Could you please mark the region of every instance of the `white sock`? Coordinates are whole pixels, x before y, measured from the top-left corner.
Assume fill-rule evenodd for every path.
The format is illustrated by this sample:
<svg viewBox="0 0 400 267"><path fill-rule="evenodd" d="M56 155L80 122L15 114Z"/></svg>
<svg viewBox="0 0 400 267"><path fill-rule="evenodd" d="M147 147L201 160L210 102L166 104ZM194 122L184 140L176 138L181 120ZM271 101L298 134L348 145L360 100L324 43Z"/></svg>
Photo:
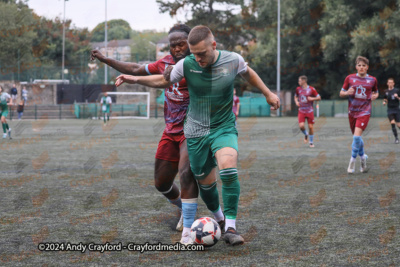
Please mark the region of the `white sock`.
<svg viewBox="0 0 400 267"><path fill-rule="evenodd" d="M351 162L355 162L356 160L356 158L351 157Z"/></svg>
<svg viewBox="0 0 400 267"><path fill-rule="evenodd" d="M188 227L184 227L182 232L182 236L189 235L190 235L190 230L192 230Z"/></svg>
<svg viewBox="0 0 400 267"><path fill-rule="evenodd" d="M218 222L224 219L224 215L222 211L221 207L219 207L218 211L214 213L213 214L215 218L216 221Z"/></svg>
<svg viewBox="0 0 400 267"><path fill-rule="evenodd" d="M231 227L235 229L236 229L236 219L226 219L225 231L227 231L228 228Z"/></svg>

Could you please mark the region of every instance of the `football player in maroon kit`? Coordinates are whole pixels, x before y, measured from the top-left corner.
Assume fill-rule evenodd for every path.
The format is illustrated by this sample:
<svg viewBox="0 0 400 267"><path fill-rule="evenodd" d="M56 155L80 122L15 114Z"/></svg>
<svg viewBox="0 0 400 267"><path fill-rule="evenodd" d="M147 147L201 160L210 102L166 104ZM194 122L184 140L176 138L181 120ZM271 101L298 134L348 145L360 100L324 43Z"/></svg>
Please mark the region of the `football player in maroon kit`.
<svg viewBox="0 0 400 267"><path fill-rule="evenodd" d="M360 172L367 172L367 166L366 162L368 157L364 152L364 143L361 136L368 124L371 114L371 107L372 109L371 101L377 99L379 95L377 84L377 79L367 74L369 66L369 60L359 55L356 60L356 67L357 73L355 74L348 75L345 80L342 88L340 92L340 97L348 97L348 116L351 130L353 135L352 152L348 168L348 173L354 173L355 169L355 164L357 156L360 156Z"/></svg>
<svg viewBox="0 0 400 267"><path fill-rule="evenodd" d="M309 146L314 148L313 136L314 138L314 131L313 127L314 123L314 118L313 101L318 101L322 99L314 87L307 85L307 77L303 75L304 76L300 76L298 81L299 87L297 87L294 99L296 104L299 108L298 113L298 119L299 127L302 132L305 136L304 138L304 142L307 143L307 139L309 139ZM306 131L305 124L305 119L307 119L308 126L309 132Z"/></svg>
<svg viewBox="0 0 400 267"><path fill-rule="evenodd" d="M185 79L165 89L164 116L166 125L155 155L155 171L154 176L156 189L165 196L170 202L178 207L182 210L182 216L176 228L181 231L189 225L189 229L193 222L197 208L198 190L197 184L191 171L189 161L187 149L187 143L183 131L183 125L189 103L189 95ZM93 50L91 55L93 61L95 57L102 62L125 74L145 76L146 75L163 74L165 69L170 65L174 65L180 60L185 58L190 52L187 41L188 35L191 29L187 26L183 24L178 24L171 28L168 34L170 49L170 54L159 60L153 63L144 65L119 61L104 56L97 50ZM178 187L174 182L175 177L178 172L180 177L181 193ZM190 236L186 235L180 242L186 244L191 243Z"/></svg>

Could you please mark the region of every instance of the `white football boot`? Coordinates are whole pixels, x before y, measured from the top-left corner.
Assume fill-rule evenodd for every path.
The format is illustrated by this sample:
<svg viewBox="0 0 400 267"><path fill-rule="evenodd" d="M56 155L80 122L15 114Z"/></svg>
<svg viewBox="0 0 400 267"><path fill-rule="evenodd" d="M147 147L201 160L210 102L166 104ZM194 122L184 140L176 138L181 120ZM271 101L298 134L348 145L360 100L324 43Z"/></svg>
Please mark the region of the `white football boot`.
<svg viewBox="0 0 400 267"><path fill-rule="evenodd" d="M347 171L349 174L353 174L355 171L355 164L356 162L354 158L354 161L352 157L351 157Z"/></svg>
<svg viewBox="0 0 400 267"><path fill-rule="evenodd" d="M367 161L368 157L365 153L364 156L365 157L360 157L360 164L361 162L360 168L360 172L363 173L367 171Z"/></svg>

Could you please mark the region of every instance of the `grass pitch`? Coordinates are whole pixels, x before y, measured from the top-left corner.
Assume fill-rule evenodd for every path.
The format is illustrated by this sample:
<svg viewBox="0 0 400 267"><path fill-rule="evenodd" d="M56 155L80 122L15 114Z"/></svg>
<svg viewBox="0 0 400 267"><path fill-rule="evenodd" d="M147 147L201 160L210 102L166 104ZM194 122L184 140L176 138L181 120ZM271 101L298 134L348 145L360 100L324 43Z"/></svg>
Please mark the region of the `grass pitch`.
<svg viewBox="0 0 400 267"><path fill-rule="evenodd" d="M360 174L358 160L354 176L346 174L352 139L347 118L318 118L315 127L315 148L309 149L297 127L297 118L240 118L238 122L240 152L238 166L241 185L241 196L237 226L247 242L243 246L231 247L221 242L204 252L84 252L39 252L37 244L42 242L99 243L159 243L172 244L180 240L180 233L173 230L178 219L177 212L153 186L154 155L164 126L163 120L111 120L105 128L101 121L85 120L71 120L11 121L13 139L0 141L0 198L1 202L0 235L0 266L205 266L217 265L222 266L396 266L400 261L400 230L399 169L400 146L393 144L394 140L386 117L372 119L363 137L368 158L369 173ZM200 199L197 217L210 215Z"/></svg>

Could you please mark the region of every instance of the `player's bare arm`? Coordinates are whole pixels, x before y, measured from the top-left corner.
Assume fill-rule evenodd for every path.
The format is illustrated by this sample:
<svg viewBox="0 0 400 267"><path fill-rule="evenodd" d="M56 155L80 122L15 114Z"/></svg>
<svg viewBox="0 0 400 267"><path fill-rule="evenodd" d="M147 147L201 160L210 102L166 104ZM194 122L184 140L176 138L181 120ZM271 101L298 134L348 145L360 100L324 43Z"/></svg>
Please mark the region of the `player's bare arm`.
<svg viewBox="0 0 400 267"><path fill-rule="evenodd" d="M308 98L308 101L320 101L321 100L321 96L318 95L317 97L314 97L308 96L307 100Z"/></svg>
<svg viewBox="0 0 400 267"><path fill-rule="evenodd" d="M280 100L278 96L270 91L270 90L263 82L256 72L249 67L247 67L247 71L241 75L244 79L248 81L251 85L257 88L263 93L266 98L268 104L270 104L273 110L277 110L280 106Z"/></svg>
<svg viewBox="0 0 400 267"><path fill-rule="evenodd" d="M373 91L371 98L372 101L376 100L379 96L379 92L375 92L375 94Z"/></svg>
<svg viewBox="0 0 400 267"><path fill-rule="evenodd" d="M164 79L163 75L142 76L122 75L121 75L117 77L115 84L117 87L124 83L134 84L138 84L155 88L164 88L168 87L172 85L172 83Z"/></svg>
<svg viewBox="0 0 400 267"><path fill-rule="evenodd" d="M135 75L148 75L147 71L146 73L145 65L141 65L136 63L125 62L116 60L105 56L98 50L93 50L91 53L91 59L92 61L96 59L96 58L100 61L117 70L122 73L126 74Z"/></svg>
<svg viewBox="0 0 400 267"><path fill-rule="evenodd" d="M340 93L340 97L344 98L345 97L350 96L348 95L353 95L355 91L353 87L351 87L346 91L341 90Z"/></svg>

